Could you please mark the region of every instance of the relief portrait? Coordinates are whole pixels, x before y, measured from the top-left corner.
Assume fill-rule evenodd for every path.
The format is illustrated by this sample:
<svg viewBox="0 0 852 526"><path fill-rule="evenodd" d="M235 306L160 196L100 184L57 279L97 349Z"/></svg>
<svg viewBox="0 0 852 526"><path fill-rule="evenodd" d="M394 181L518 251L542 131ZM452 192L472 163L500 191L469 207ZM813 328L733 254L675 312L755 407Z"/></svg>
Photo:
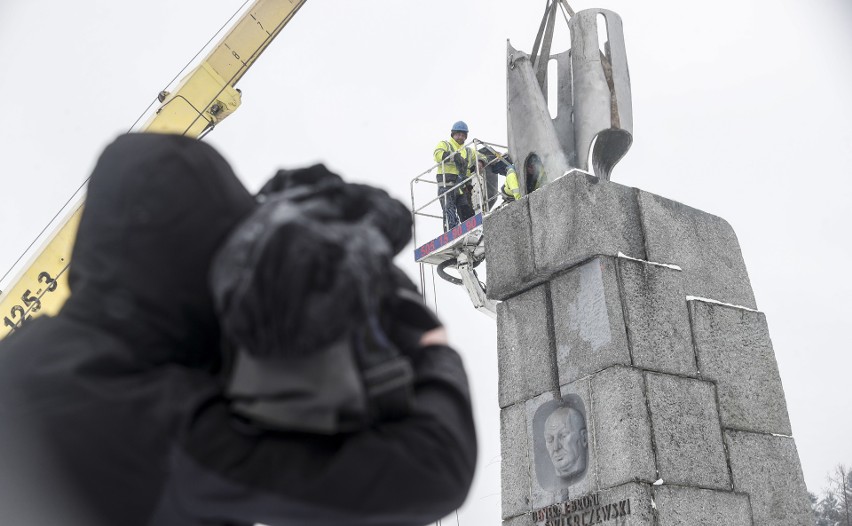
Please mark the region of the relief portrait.
<svg viewBox="0 0 852 526"><path fill-rule="evenodd" d="M588 435L584 405L581 398L575 395L566 395L565 397L547 402L538 408L533 418L534 461L537 481L542 488L549 491L564 488L580 481L586 474L588 463Z"/></svg>

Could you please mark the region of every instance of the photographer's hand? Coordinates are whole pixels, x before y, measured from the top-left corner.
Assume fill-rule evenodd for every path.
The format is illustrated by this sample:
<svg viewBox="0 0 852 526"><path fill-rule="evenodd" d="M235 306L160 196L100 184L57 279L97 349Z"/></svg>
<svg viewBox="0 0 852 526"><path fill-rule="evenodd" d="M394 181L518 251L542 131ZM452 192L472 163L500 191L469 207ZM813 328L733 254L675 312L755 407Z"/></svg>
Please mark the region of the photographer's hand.
<svg viewBox="0 0 852 526"><path fill-rule="evenodd" d="M421 347L425 347L435 345L440 345L447 346L449 343L446 329L442 326L430 330L422 334L419 343Z"/></svg>

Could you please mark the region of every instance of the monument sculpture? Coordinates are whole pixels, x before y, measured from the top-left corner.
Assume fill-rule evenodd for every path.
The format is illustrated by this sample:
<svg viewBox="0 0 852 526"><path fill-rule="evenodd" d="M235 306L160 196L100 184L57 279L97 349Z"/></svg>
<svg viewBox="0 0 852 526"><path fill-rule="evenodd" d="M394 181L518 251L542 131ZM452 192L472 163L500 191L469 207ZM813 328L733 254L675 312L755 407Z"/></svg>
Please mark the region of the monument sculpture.
<svg viewBox="0 0 852 526"><path fill-rule="evenodd" d="M547 113L535 59L509 47L507 70L510 151L516 160L536 153L543 161L546 184L494 212L484 222L489 298L498 299L499 402L501 407L502 515L506 526L658 525L812 526L813 521L765 317L758 309L736 235L724 219L657 195L609 181L610 171L631 141L630 94L620 24L615 13L589 9L571 17L572 50L551 57L548 43L537 53L558 60L560 71L560 115L554 120ZM606 17L609 54L582 47L597 15ZM557 0L550 3L553 11L564 2Z"/></svg>
<svg viewBox="0 0 852 526"><path fill-rule="evenodd" d="M544 404L536 410L533 420L533 435L534 439L532 451L537 482L543 489L561 492L567 496L564 491L574 482L585 476L588 456L588 436L582 400L578 397L569 395L563 399L557 399Z"/></svg>
<svg viewBox="0 0 852 526"><path fill-rule="evenodd" d="M553 411L548 417L544 425L544 438L548 453L558 479L566 483L575 478L584 474L586 466L587 444L587 432L584 417L577 410L570 407L560 407Z"/></svg>

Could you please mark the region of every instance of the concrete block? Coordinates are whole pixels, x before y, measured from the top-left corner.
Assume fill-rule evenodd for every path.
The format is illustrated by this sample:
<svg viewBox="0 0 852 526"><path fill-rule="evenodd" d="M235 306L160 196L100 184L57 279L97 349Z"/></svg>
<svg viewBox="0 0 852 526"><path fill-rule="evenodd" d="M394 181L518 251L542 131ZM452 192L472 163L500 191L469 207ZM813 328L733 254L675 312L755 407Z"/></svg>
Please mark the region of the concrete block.
<svg viewBox="0 0 852 526"><path fill-rule="evenodd" d="M694 376L698 373L692 341L687 304L682 284L682 273L675 269L619 257L617 261L629 344L634 367L681 375Z"/></svg>
<svg viewBox="0 0 852 526"><path fill-rule="evenodd" d="M529 195L529 206L532 228L533 250L537 275L549 276L558 271L566 269L597 255L615 256L620 252L636 258L645 259L645 254L635 189L607 181L577 171L573 171Z"/></svg>
<svg viewBox="0 0 852 526"><path fill-rule="evenodd" d="M663 485L652 488L658 514L658 526L752 526L751 510L748 495L726 491L720 491L678 486Z"/></svg>
<svg viewBox="0 0 852 526"><path fill-rule="evenodd" d="M490 299L503 300L528 288L533 280L535 273L533 260L531 227L528 198L523 198L518 201L497 209L484 219L483 227L487 268L487 294Z"/></svg>
<svg viewBox="0 0 852 526"><path fill-rule="evenodd" d="M575 268L553 280L550 285L557 357L559 384L564 385L582 377L616 364L631 365L614 258L597 258Z"/></svg>
<svg viewBox="0 0 852 526"><path fill-rule="evenodd" d="M714 388L711 383L687 378L646 372L645 376L659 477L669 484L729 490L731 483L724 448Z"/></svg>
<svg viewBox="0 0 852 526"><path fill-rule="evenodd" d="M530 511L529 493L530 489L530 474L529 467L526 416L525 404L521 403L501 409L501 505L503 518L513 517Z"/></svg>
<svg viewBox="0 0 852 526"><path fill-rule="evenodd" d="M724 219L659 196L638 190L638 199L648 261L679 265L684 271L684 288L687 295L702 297L733 304L757 308L746 268L735 232Z"/></svg>
<svg viewBox="0 0 852 526"><path fill-rule="evenodd" d="M546 508L536 509L530 514L534 525L540 526L551 525L566 526L576 526L598 524L611 524L621 526L656 526L649 484L628 483L597 492L573 497L569 500Z"/></svg>
<svg viewBox="0 0 852 526"><path fill-rule="evenodd" d="M547 286L546 283L497 304L499 399L499 406L504 407L534 397L546 391L554 391L558 388L555 349Z"/></svg>
<svg viewBox="0 0 852 526"><path fill-rule="evenodd" d="M723 427L749 431L792 435L783 389L764 314L700 301L689 301L689 307L695 344L702 378L715 382L717 386Z"/></svg>
<svg viewBox="0 0 852 526"><path fill-rule="evenodd" d="M591 377L591 420L593 427L598 488L604 489L632 481L654 482L657 478L652 445L650 421L647 409L644 380L640 371L625 367L611 367Z"/></svg>
<svg viewBox="0 0 852 526"><path fill-rule="evenodd" d="M755 526L812 526L814 522L795 444L791 437L786 437L735 431L725 431L725 438L728 450L735 492L749 493Z"/></svg>

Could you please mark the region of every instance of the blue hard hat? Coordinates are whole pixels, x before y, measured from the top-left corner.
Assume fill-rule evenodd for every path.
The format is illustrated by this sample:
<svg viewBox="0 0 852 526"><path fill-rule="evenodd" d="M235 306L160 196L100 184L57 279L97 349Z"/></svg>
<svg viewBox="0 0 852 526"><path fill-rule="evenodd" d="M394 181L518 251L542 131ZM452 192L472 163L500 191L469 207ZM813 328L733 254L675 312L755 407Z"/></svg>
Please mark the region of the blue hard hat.
<svg viewBox="0 0 852 526"><path fill-rule="evenodd" d="M467 124L463 121L458 121L453 124L453 125L451 129L451 132L455 132L459 131L461 132L468 133L469 131Z"/></svg>

